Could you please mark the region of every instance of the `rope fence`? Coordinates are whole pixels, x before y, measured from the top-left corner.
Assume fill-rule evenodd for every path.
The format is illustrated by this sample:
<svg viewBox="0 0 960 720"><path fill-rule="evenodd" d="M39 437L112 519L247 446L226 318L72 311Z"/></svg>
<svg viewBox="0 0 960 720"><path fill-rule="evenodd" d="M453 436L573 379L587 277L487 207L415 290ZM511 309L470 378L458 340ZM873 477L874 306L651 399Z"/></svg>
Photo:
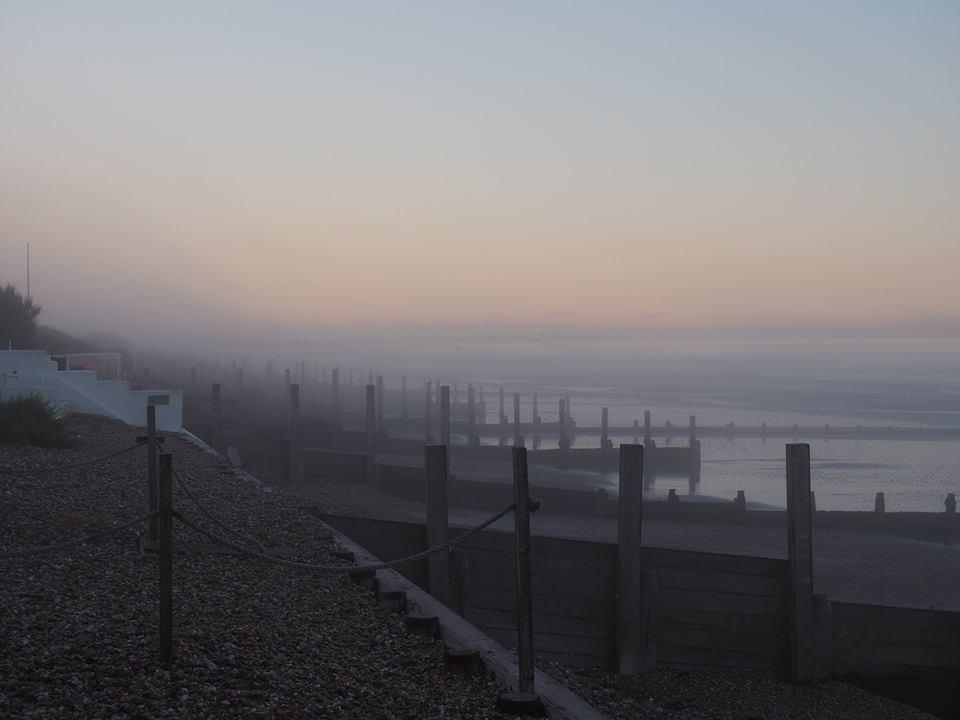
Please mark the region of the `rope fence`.
<svg viewBox="0 0 960 720"><path fill-rule="evenodd" d="M423 560L463 542L473 535L482 531L504 517L516 508L516 504L510 504L479 525L446 542L408 556L390 561L360 566L320 565L280 558L264 553L250 550L199 526L183 517L179 512L173 512L174 517L187 527L216 542L224 545L253 558L275 564L313 572L335 574L348 574L360 571L373 571L391 569L407 564Z"/></svg>
<svg viewBox="0 0 960 720"><path fill-rule="evenodd" d="M157 514L154 511L137 517L129 521L100 532L77 538L67 541L43 546L23 548L11 552L0 553L0 560L12 558L36 555L63 550L77 546L105 537L115 534L121 531L135 526L148 520Z"/></svg>

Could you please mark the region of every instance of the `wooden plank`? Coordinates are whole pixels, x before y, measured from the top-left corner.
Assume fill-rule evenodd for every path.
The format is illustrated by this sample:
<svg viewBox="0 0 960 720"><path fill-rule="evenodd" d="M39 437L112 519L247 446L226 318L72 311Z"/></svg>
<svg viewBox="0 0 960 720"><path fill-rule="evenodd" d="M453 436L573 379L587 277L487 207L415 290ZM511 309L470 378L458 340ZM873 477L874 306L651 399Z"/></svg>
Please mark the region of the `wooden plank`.
<svg viewBox="0 0 960 720"><path fill-rule="evenodd" d="M538 575L581 581L590 581L613 585L616 579L617 567L615 561L607 562L598 562L573 558L565 559L550 557L545 557L534 555L535 571Z"/></svg>
<svg viewBox="0 0 960 720"><path fill-rule="evenodd" d="M663 568L656 570L661 589L687 589L715 593L731 593L745 595L753 595L785 599L786 584L783 578L702 571L680 570L672 568Z"/></svg>
<svg viewBox="0 0 960 720"><path fill-rule="evenodd" d="M691 628L700 628L706 630L719 629L742 634L780 637L786 643L787 629L784 617L778 616L736 613L674 608L661 608L660 616L662 625L681 625Z"/></svg>
<svg viewBox="0 0 960 720"><path fill-rule="evenodd" d="M560 598L550 595L541 595L534 593L533 598L535 612L570 617L590 617L594 618L611 617L614 609L612 598L608 598L601 602L587 599L580 599ZM515 593L511 591L493 591L471 587L471 596L470 605L471 609L484 609L509 611L515 609Z"/></svg>
<svg viewBox="0 0 960 720"><path fill-rule="evenodd" d="M779 617L786 617L786 598L730 593L720 593L661 587L661 609L673 608L701 610L709 610L747 614L769 615Z"/></svg>
<svg viewBox="0 0 960 720"><path fill-rule="evenodd" d="M738 555L689 551L645 546L641 552L641 563L655 570L662 568L672 568L699 571L726 572L746 575L779 576L786 577L788 565L786 560Z"/></svg>
<svg viewBox="0 0 960 720"><path fill-rule="evenodd" d="M910 647L864 642L846 642L834 637L833 651L835 659L842 665L848 666L891 665L960 669L960 650L929 647Z"/></svg>
<svg viewBox="0 0 960 720"><path fill-rule="evenodd" d="M946 632L941 628L853 622L833 622L833 635L836 641L846 643L876 643L885 645L915 648L940 648L960 652L960 636L954 633Z"/></svg>
<svg viewBox="0 0 960 720"><path fill-rule="evenodd" d="M749 668L778 671L784 669L786 654L781 655L745 652L741 651L659 643L658 648L658 661L665 663L718 667Z"/></svg>
<svg viewBox="0 0 960 720"><path fill-rule="evenodd" d="M834 624L865 622L878 625L901 625L911 627L939 628L945 632L960 632L960 612L956 612L885 606L839 602L832 602Z"/></svg>
<svg viewBox="0 0 960 720"><path fill-rule="evenodd" d="M544 634L567 635L574 637L588 637L612 640L613 634L613 623L605 620L564 617L560 617L535 613L535 634ZM470 614L471 622L480 626L516 630L515 614L509 611L481 609L472 609Z"/></svg>
<svg viewBox="0 0 960 720"><path fill-rule="evenodd" d="M693 628L682 624L672 623L661 623L660 630L661 643L676 645L766 654L786 657L787 644L786 637L776 637L728 632L715 629Z"/></svg>

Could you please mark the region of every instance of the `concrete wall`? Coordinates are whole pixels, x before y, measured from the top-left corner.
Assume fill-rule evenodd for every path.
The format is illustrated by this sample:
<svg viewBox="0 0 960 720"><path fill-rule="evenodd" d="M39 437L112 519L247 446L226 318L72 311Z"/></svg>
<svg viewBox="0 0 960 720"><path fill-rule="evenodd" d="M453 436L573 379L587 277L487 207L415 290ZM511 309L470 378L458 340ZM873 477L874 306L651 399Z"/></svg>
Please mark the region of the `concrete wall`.
<svg viewBox="0 0 960 720"><path fill-rule="evenodd" d="M156 405L156 417L158 430L178 432L182 425L182 393L178 390L132 390L125 380L99 380L96 372L88 370L59 371L57 363L42 351L0 351L0 396L5 398L34 393L38 393L64 413L88 413L117 419L134 426L143 426L146 422L146 408L149 402Z"/></svg>

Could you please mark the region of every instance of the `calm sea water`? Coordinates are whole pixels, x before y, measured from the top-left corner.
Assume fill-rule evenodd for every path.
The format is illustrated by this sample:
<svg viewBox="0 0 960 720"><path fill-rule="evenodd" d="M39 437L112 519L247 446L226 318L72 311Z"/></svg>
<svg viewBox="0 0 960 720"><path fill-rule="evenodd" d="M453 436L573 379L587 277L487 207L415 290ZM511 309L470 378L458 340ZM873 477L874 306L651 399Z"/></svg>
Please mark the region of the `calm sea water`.
<svg viewBox="0 0 960 720"><path fill-rule="evenodd" d="M680 428L675 442L684 442L688 416L695 413L699 425L791 425L960 427L960 340L870 340L652 341L544 336L517 338L489 337L452 340L353 340L338 346L339 357L331 358L328 343L318 361L346 364L384 374L390 386L406 373L413 388L427 377L457 386L464 402L467 383L484 387L488 418L494 421L498 410L497 387L506 387L506 414L512 419L512 392L521 392L521 417L525 421L532 417L531 392L539 392L539 412L546 422L557 419L559 398L570 396L573 416L580 426L599 426L602 406L609 407L611 425L629 425L649 409L657 426L669 420ZM887 510L941 511L947 492L960 493L960 441L819 440L811 438L812 482L819 509L871 510L876 492L885 492ZM784 440L702 438L702 495L728 499L743 489L749 501L781 508L785 502ZM686 494L686 479L659 478L653 491L664 495L671 486ZM577 446L597 445L598 437L577 437ZM611 437L615 443L632 441L632 437ZM615 477L597 479L615 486Z"/></svg>

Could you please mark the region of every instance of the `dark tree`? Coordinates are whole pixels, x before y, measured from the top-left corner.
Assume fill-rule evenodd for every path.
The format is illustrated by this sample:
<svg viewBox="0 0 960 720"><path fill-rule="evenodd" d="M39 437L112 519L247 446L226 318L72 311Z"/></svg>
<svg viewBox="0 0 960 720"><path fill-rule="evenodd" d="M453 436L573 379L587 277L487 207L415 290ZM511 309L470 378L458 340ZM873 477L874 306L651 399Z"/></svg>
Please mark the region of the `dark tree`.
<svg viewBox="0 0 960 720"><path fill-rule="evenodd" d="M25 299L12 284L7 284L0 292L0 342L5 348L10 342L14 348L23 349L29 348L33 344L37 326L36 319L42 307L34 305L31 299Z"/></svg>

